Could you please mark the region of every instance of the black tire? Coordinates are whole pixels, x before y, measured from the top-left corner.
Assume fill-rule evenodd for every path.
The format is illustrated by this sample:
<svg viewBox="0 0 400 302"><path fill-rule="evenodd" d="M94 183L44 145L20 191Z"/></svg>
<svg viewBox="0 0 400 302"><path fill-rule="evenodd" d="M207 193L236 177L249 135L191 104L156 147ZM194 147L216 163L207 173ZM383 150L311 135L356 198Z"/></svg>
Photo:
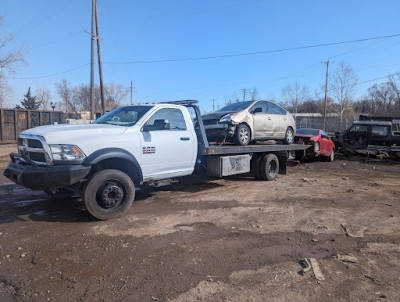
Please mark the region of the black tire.
<svg viewBox="0 0 400 302"><path fill-rule="evenodd" d="M254 157L253 157L250 163L250 167L251 171L255 178L255 179L259 180L261 179L259 171L260 164L262 157L263 156L256 156Z"/></svg>
<svg viewBox="0 0 400 302"><path fill-rule="evenodd" d="M131 206L134 200L135 194L135 187L133 181L128 175L121 171L112 169L106 169L98 172L91 177L86 184L83 190L82 198L89 213L96 218L103 220L111 219L119 216L125 213Z"/></svg>
<svg viewBox="0 0 400 302"><path fill-rule="evenodd" d="M279 162L278 157L274 154L270 153L270 154L265 155L262 159L260 163L259 170L259 175L262 180L265 180L270 181L275 180L278 174L279 170Z"/></svg>
<svg viewBox="0 0 400 302"><path fill-rule="evenodd" d="M251 137L250 128L245 124L240 124L236 127L235 136L235 140L236 144L243 146L247 145L250 143Z"/></svg>
<svg viewBox="0 0 400 302"><path fill-rule="evenodd" d="M327 158L327 159L329 162L333 162L335 157L335 151L333 147L331 150L331 153L330 154Z"/></svg>
<svg viewBox="0 0 400 302"><path fill-rule="evenodd" d="M46 194L54 199L62 199L70 197L76 194L73 192L67 189L60 188L60 189L55 190L54 192L51 190L44 190L44 191Z"/></svg>
<svg viewBox="0 0 400 302"><path fill-rule="evenodd" d="M293 143L294 141L294 132L292 128L290 127L289 127L286 129L285 136L283 143L287 145L289 145Z"/></svg>

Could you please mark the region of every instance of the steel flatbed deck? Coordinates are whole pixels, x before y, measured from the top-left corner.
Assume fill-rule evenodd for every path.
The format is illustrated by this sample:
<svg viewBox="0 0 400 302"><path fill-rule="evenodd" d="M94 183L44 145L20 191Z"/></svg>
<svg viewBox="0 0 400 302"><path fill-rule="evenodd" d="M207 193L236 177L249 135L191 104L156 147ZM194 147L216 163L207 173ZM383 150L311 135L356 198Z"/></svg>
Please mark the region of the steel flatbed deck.
<svg viewBox="0 0 400 302"><path fill-rule="evenodd" d="M276 144L257 144L253 145L242 146L232 145L219 145L199 146L199 150L201 153L201 155L223 155L246 154L257 153L270 152L292 151L296 151L300 150L303 151L311 146L309 145L300 145L294 144L290 145Z"/></svg>

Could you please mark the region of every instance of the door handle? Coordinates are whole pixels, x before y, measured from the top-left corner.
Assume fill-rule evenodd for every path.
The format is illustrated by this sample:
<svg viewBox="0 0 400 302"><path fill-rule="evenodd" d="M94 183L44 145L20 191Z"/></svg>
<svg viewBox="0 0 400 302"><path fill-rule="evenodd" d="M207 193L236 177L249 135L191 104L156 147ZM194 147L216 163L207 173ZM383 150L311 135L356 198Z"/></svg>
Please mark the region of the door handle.
<svg viewBox="0 0 400 302"><path fill-rule="evenodd" d="M188 141L191 139L188 137L181 137L180 140L184 141Z"/></svg>
<svg viewBox="0 0 400 302"><path fill-rule="evenodd" d="M271 120L271 117L268 117L268 120Z"/></svg>

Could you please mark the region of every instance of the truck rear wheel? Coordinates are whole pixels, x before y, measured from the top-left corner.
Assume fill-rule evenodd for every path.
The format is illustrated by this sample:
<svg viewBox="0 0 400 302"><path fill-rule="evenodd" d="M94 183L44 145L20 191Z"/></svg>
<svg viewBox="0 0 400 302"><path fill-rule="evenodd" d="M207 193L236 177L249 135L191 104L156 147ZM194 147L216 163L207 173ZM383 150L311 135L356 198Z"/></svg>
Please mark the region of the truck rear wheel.
<svg viewBox="0 0 400 302"><path fill-rule="evenodd" d="M257 155L253 157L250 163L250 167L251 171L254 176L256 180L260 180L261 179L259 171L260 166L260 162L262 158L262 156L257 156Z"/></svg>
<svg viewBox="0 0 400 302"><path fill-rule="evenodd" d="M134 200L135 194L135 187L133 182L129 176L122 171L111 169L107 169L98 172L90 178L84 188L82 196L84 202L87 209L91 215L101 220L108 220L119 216L126 212L131 206Z"/></svg>
<svg viewBox="0 0 400 302"><path fill-rule="evenodd" d="M264 180L270 181L275 180L277 176L279 171L279 162L278 157L274 154L271 153L266 155L262 158L259 168L259 177Z"/></svg>

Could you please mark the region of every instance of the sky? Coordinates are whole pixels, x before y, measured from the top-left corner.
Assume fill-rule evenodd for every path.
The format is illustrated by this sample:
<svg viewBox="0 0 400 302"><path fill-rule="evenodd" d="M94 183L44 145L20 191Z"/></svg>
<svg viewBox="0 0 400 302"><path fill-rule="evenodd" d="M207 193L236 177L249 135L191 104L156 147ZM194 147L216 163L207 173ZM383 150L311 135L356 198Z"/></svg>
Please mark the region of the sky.
<svg viewBox="0 0 400 302"><path fill-rule="evenodd" d="M133 102L157 102L190 99L198 100L202 111L209 111L224 104L225 100L235 94L242 98L242 89L258 88L259 98L280 101L282 88L295 82L308 87L312 95L324 96L321 88L325 85L326 64L321 63L329 59L332 63L329 68L331 78L341 61L351 66L357 75L359 83L356 88L356 97L364 96L371 85L385 81L385 77L400 71L400 0L342 0L332 1L310 0L180 0L114 1L98 0L98 13L104 84L112 82L129 88L133 81ZM91 30L91 0L86 0L0 0L0 14L3 18L2 32L15 34L11 47L25 47L27 65L20 65L14 75L7 75L7 83L13 89L6 106L13 107L22 100L29 86L34 94L37 88L50 89L54 103L59 99L55 90L55 84L66 78L73 85L90 84L90 37L85 31ZM97 66L95 83L99 83ZM130 102L129 94L125 103Z"/></svg>

